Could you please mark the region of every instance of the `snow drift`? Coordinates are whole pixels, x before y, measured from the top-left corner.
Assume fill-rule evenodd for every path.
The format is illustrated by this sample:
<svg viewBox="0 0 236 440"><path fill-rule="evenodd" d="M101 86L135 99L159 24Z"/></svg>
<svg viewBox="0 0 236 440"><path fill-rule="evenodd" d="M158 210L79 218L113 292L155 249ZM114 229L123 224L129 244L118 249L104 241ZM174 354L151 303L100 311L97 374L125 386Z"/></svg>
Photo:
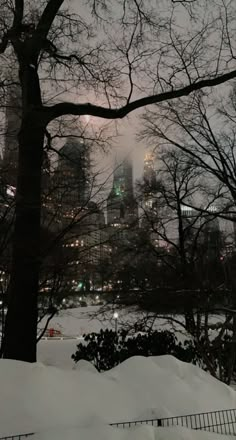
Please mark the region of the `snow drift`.
<svg viewBox="0 0 236 440"><path fill-rule="evenodd" d="M54 439L89 440L95 437L92 432L96 432L96 438L110 439L113 432L112 440L122 440L145 439L180 439L217 438L216 434L199 433L180 428L156 429L149 427L141 427L130 431L112 428L106 425L116 422L139 420L144 418L167 417L214 410L236 408L236 392L195 366L181 362L171 356L161 356L159 357L134 357L127 360L113 369L104 373L98 373L92 365L84 361L79 362L74 370L64 370L53 367L47 367L40 363L32 364L8 360L0 360L0 386L1 392L0 407L0 436L22 433L33 432L39 433L33 439ZM168 437L164 437L164 432L168 432Z"/></svg>

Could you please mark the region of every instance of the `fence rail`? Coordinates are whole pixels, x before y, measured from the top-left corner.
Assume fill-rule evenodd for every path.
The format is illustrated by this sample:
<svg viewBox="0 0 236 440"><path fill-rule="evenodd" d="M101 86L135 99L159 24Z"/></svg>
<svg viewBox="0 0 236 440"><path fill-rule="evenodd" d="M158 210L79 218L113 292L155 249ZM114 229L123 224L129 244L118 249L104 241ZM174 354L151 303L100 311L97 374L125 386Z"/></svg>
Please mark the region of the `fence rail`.
<svg viewBox="0 0 236 440"><path fill-rule="evenodd" d="M109 425L120 428L130 428L135 426L144 425L150 425L156 427L167 427L180 426L196 430L203 430L212 432L220 434L231 435L236 435L236 409L231 409L207 412L173 417L141 420L121 422L115 423ZM33 436L35 433L27 433L25 434L20 434L9 436L0 437L0 440L25 440L26 437Z"/></svg>
<svg viewBox="0 0 236 440"><path fill-rule="evenodd" d="M36 433L27 433L25 434L18 434L10 436L8 436L0 437L0 440L22 440L26 438L27 437L32 436Z"/></svg>
<svg viewBox="0 0 236 440"><path fill-rule="evenodd" d="M220 434L232 435L236 435L236 409L230 409L226 410L223 410L180 416L164 418L142 420L127 422L112 423L111 426L122 428L132 427L140 425L150 425L156 427L167 427L176 426L176 425L196 430L204 430Z"/></svg>

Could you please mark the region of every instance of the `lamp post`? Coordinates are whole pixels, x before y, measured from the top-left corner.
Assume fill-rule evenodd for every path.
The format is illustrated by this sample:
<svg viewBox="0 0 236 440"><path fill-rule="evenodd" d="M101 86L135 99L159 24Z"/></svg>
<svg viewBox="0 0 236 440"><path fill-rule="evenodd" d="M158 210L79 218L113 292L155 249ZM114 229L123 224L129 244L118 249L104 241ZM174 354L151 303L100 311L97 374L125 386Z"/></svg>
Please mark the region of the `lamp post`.
<svg viewBox="0 0 236 440"><path fill-rule="evenodd" d="M118 312L114 312L113 317L115 321L115 331L117 334L118 330L118 319L119 315Z"/></svg>

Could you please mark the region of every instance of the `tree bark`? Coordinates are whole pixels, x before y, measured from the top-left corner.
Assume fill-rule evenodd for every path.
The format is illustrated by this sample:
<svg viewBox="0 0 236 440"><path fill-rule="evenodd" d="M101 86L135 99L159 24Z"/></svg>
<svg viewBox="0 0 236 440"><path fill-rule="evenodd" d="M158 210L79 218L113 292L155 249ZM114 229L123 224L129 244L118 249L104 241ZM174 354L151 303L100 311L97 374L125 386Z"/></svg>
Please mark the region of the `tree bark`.
<svg viewBox="0 0 236 440"><path fill-rule="evenodd" d="M44 135L44 128L42 125L42 117L35 112L30 115L23 116L22 124L19 136L19 148L18 171L16 201L16 213L13 241L13 254L11 278L9 287L8 308L6 319L5 332L3 344L3 357L13 359L31 362L36 362L37 317L37 300L40 264L40 221L41 199L41 172L43 151Z"/></svg>

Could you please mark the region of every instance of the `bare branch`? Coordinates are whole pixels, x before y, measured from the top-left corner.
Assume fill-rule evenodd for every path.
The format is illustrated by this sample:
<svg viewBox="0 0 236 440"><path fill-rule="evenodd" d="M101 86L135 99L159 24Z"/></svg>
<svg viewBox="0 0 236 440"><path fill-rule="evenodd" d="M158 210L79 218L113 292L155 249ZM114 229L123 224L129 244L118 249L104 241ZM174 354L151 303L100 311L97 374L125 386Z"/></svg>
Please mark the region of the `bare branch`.
<svg viewBox="0 0 236 440"><path fill-rule="evenodd" d="M22 22L24 11L24 0L15 0L14 18L13 24L13 28L16 28L20 26Z"/></svg>
<svg viewBox="0 0 236 440"><path fill-rule="evenodd" d="M34 34L35 45L37 49L37 56L42 48L44 42L47 38L49 32L51 28L53 22L60 8L64 1L65 0L49 0L42 14L35 31Z"/></svg>
<svg viewBox="0 0 236 440"><path fill-rule="evenodd" d="M153 104L171 100L185 96L187 96L196 91L202 89L216 86L232 79L236 78L236 70L234 70L225 74L212 78L201 80L182 88L144 97L131 102L124 106L117 109L98 106L89 103L83 104L76 104L68 102L60 103L50 107L44 107L44 111L48 113L48 122L52 121L52 120L61 116L70 114L73 115L90 115L107 119L121 119L123 118L133 111L146 106Z"/></svg>
<svg viewBox="0 0 236 440"><path fill-rule="evenodd" d="M7 47L8 43L8 35L6 32L3 36L2 41L0 43L0 54L4 53Z"/></svg>

